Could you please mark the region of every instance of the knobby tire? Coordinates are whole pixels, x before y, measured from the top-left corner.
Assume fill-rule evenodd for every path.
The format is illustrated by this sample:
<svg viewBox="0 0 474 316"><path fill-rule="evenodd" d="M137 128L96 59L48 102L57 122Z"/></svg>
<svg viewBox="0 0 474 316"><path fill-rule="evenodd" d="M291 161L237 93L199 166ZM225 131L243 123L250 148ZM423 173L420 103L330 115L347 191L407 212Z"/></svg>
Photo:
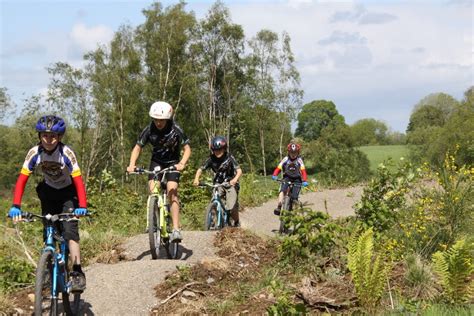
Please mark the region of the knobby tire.
<svg viewBox="0 0 474 316"><path fill-rule="evenodd" d="M161 237L159 212L159 208L156 197L150 197L148 207L148 231L150 251L152 259L157 259L159 254L159 249L161 242Z"/></svg>
<svg viewBox="0 0 474 316"><path fill-rule="evenodd" d="M59 293L61 293L64 312L68 315L72 315L69 300L69 296L66 289L60 288L58 283L58 298L54 299L51 293L52 284L51 283L53 279L52 277L53 257L53 252L47 251L42 253L38 263L36 271L35 290L35 298L34 315L39 316L43 315L43 312L48 312L49 315L59 315L60 312L59 307ZM66 271L64 271L64 276L67 277Z"/></svg>
<svg viewBox="0 0 474 316"><path fill-rule="evenodd" d="M218 224L217 221L217 214L218 208L216 203L214 202L210 202L206 208L204 228L206 230L216 229Z"/></svg>
<svg viewBox="0 0 474 316"><path fill-rule="evenodd" d="M287 224L285 222L283 218L285 216L287 215L291 208L291 200L289 196L285 196L283 200L280 217L280 226L279 230L280 234L287 234L288 232Z"/></svg>

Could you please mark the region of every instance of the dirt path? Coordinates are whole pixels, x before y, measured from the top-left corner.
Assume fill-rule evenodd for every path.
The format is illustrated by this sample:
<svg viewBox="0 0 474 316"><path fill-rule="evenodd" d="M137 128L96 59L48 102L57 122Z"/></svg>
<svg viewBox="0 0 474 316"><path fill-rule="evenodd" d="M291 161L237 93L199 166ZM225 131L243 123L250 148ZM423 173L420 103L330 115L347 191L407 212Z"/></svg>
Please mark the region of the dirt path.
<svg viewBox="0 0 474 316"><path fill-rule="evenodd" d="M164 279L166 275L176 270L176 266L200 262L203 258L215 256L213 245L214 232L192 231L185 231L183 235L183 253L180 260L170 260L166 259L152 260L148 246L148 238L145 234L132 237L123 245L129 261L125 261L115 264L93 264L86 269L87 279L87 289L83 295L84 302L82 310L84 315L148 315L152 307L159 303L154 295L154 287ZM360 197L362 190L361 186L352 188L331 190L302 194L299 199L314 210L326 211L333 217L345 216L353 214L352 206ZM273 235L278 227L278 217L272 214L276 204L276 200L272 200L259 207L249 209L241 214L242 227L264 235Z"/></svg>

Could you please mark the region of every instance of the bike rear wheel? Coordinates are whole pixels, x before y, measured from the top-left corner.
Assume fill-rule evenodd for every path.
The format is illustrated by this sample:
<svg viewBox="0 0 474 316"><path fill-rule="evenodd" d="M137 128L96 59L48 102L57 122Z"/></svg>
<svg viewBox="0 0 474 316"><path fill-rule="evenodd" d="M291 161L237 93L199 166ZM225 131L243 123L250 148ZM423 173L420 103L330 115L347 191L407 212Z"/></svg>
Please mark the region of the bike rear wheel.
<svg viewBox="0 0 474 316"><path fill-rule="evenodd" d="M152 259L157 259L159 254L159 249L161 242L161 237L159 211L159 207L157 199L158 198L153 196L149 198L148 205L148 231L150 251Z"/></svg>
<svg viewBox="0 0 474 316"><path fill-rule="evenodd" d="M204 230L210 230L218 228L218 220L217 215L218 210L217 203L213 202L209 203L206 209L205 217Z"/></svg>

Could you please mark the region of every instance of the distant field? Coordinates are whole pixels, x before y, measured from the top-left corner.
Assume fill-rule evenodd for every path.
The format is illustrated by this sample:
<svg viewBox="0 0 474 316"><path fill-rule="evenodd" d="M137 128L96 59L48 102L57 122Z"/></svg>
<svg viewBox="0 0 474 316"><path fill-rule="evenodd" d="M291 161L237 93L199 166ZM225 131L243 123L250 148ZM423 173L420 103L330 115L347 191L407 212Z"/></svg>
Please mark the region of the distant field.
<svg viewBox="0 0 474 316"><path fill-rule="evenodd" d="M367 155L370 162L370 170L375 171L378 165L385 160L391 157L394 162L398 162L401 157L407 157L408 153L408 148L404 145L386 145L382 146L363 146L358 148Z"/></svg>

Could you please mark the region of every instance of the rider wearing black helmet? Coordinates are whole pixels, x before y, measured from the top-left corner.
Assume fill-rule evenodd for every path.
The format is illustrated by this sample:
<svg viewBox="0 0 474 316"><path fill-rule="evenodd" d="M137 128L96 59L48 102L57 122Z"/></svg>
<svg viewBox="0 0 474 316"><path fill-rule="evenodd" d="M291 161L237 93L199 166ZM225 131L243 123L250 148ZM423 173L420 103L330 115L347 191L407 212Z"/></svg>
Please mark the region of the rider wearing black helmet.
<svg viewBox="0 0 474 316"><path fill-rule="evenodd" d="M234 226L240 226L238 210L238 194L239 186L238 181L242 173L242 171L239 165L231 154L227 152L227 141L225 137L221 136L216 136L211 140L210 145L211 152L210 156L197 171L193 183L195 186L199 185L199 179L202 173L202 171L210 168L214 173L213 184L229 182L230 186L229 188L222 188L222 197L225 202L226 210L229 210L234 222Z"/></svg>

